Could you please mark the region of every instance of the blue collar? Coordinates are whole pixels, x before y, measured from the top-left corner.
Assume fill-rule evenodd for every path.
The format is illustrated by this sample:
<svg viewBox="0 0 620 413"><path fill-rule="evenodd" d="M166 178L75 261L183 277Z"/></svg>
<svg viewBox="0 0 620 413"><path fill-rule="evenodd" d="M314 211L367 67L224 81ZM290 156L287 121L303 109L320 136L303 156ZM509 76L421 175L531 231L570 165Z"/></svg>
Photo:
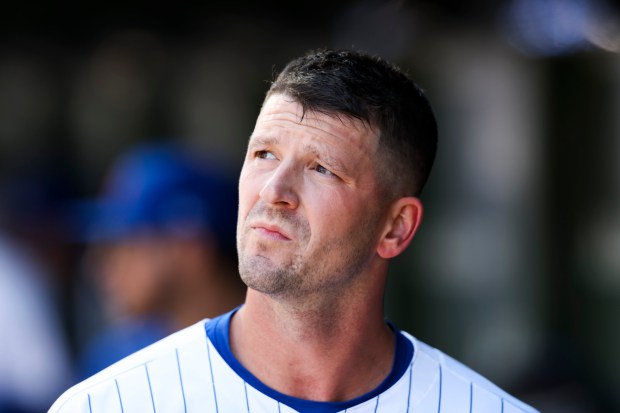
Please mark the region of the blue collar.
<svg viewBox="0 0 620 413"><path fill-rule="evenodd" d="M323 402L301 399L283 394L265 385L244 367L235 357L230 349L229 334L230 320L238 308L228 313L224 314L205 323L206 334L215 348L229 366L248 384L267 396L300 412L327 413L336 413L362 403L375 397L384 392L397 382L407 370L413 358L413 344L401 332L388 322L389 327L396 333L395 348L395 355L391 372L379 386L370 392L349 401L337 402Z"/></svg>

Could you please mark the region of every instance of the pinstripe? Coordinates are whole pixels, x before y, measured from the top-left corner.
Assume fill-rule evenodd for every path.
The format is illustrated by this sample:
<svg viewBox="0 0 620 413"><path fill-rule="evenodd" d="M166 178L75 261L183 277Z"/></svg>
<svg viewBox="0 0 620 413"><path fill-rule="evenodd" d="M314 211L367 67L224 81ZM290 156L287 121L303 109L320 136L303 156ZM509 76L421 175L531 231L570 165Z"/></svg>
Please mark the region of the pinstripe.
<svg viewBox="0 0 620 413"><path fill-rule="evenodd" d="M249 413L250 411L248 396L247 385L247 384L244 380L244 388L246 403L247 412Z"/></svg>
<svg viewBox="0 0 620 413"><path fill-rule="evenodd" d="M182 394L184 406L184 412L187 412L187 408L186 401L184 386L183 382L181 366L180 367L180 362L178 348L175 348L176 359L178 371L179 378Z"/></svg>
<svg viewBox="0 0 620 413"><path fill-rule="evenodd" d="M438 363L439 371L439 392L438 409L438 413L442 412L441 411L442 394L442 390L443 372L441 363Z"/></svg>
<svg viewBox="0 0 620 413"><path fill-rule="evenodd" d="M212 365L210 353L210 348L208 340L207 342L207 351L209 363L210 373L212 381L214 399L216 407L216 413L220 412L219 411L219 407L218 406L216 390L215 385L215 380L214 378Z"/></svg>
<svg viewBox="0 0 620 413"><path fill-rule="evenodd" d="M66 394L56 402L55 411L68 413L79 406L80 411L90 413L124 413L126 403L129 412L133 405L144 406L148 403L144 396L144 378L146 376L153 413L158 413L160 398L172 393L172 397L177 390L181 391L185 410L178 409L180 413L191 411L187 405L192 403L192 388L188 387L189 395L185 394L185 385L193 384L193 369L189 369L186 376L180 362L180 355L182 348L178 343L186 343L185 336L179 341L173 341L173 346L163 347L163 351L133 360L121 365L115 370L110 370L106 377L102 375L103 380L85 383L91 385ZM426 393L413 387L413 371L414 359L409 359L409 364L400 365L401 376L397 380L397 384L381 390L382 394L374 394L375 405L368 399L354 405L346 404L340 408L341 413L360 410L377 413L392 409L398 404L406 409L402 412L415 413L422 405L436 413L449 413L454 398L453 389L458 397L458 404L468 412L475 413L491 402L497 408L497 398L500 398L500 408L496 413L502 413L511 410L511 396L502 392L496 391L485 382L478 382L478 377L463 369L452 372L450 365L435 362L425 358L418 369L416 364L416 375L420 372L425 374L419 378L423 383L426 379L431 379ZM250 381L245 381L241 375L230 376L232 385L228 385L228 370L221 372L219 368L226 369L226 359L222 360L216 352L211 357L211 346L217 351L212 342L201 337L197 337L196 342L200 351L202 345L207 345L207 361L209 370L196 375L202 396L206 396L208 404L212 387L214 413L219 413L219 402L222 401L222 411L229 409L229 394L232 398L230 403L236 405L238 410L242 401L238 396L239 384L243 382L247 413L254 413L263 403L276 403L277 407L276 413L282 413L290 409L286 401L281 401L269 391L250 390ZM172 349L174 349L180 389L170 385L170 380L174 382L174 367L171 363ZM158 368L160 358L165 358L165 368L167 379L160 383L159 377L162 373ZM311 405L292 402L292 407L300 411L306 411ZM114 409L113 382L116 388L118 400L118 410ZM165 386L163 395L158 394L158 404L154 399L160 385ZM184 364L193 362L188 354L184 351ZM469 394L469 410L467 406L467 381L470 385ZM250 392L252 392L254 409L249 404ZM422 355L427 354L426 348L421 346ZM476 397L476 409L474 409L474 392ZM199 354L204 363L204 353ZM120 390L121 380L125 388ZM123 392L128 397L123 401ZM210 378L212 381L211 386L207 385ZM406 403L401 399L406 395ZM437 387L437 400L434 392ZM141 407L144 411L149 412L147 408ZM444 380L447 387L444 392ZM140 371L144 368L145 376ZM403 367L409 371L402 372ZM136 390L140 394L132 394ZM109 409L104 412L100 409ZM535 411L526 409L522 411Z"/></svg>
<svg viewBox="0 0 620 413"><path fill-rule="evenodd" d="M408 391L407 408L407 412L409 412L410 402L411 393L412 381L412 370L413 362L412 362L409 367L409 387Z"/></svg>
<svg viewBox="0 0 620 413"><path fill-rule="evenodd" d="M120 406L121 410L122 413L124 413L124 410L121 396L120 391L120 390L117 379L114 380L116 386L117 392L119 399Z"/></svg>
<svg viewBox="0 0 620 413"><path fill-rule="evenodd" d="M156 409L155 406L153 393L151 385L150 377L147 364L144 364L147 377L148 384L153 408L153 412L156 413Z"/></svg>

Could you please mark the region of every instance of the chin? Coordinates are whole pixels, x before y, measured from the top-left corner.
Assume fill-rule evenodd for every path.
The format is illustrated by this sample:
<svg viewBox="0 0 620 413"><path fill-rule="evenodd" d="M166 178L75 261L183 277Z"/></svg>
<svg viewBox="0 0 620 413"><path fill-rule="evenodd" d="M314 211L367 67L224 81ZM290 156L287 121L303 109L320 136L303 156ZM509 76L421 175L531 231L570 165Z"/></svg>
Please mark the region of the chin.
<svg viewBox="0 0 620 413"><path fill-rule="evenodd" d="M286 294L286 291L293 291L300 287L301 281L291 269L292 265L275 265L271 259L261 256L254 256L250 258L241 258L239 264L239 271L242 281L250 288L259 292L270 295L277 295Z"/></svg>

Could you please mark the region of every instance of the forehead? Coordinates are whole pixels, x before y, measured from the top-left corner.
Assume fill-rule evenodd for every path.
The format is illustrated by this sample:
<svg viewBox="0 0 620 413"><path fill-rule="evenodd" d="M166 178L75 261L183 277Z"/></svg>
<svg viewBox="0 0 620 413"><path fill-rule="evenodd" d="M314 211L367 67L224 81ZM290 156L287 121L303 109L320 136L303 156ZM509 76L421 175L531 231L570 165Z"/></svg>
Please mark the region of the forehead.
<svg viewBox="0 0 620 413"><path fill-rule="evenodd" d="M290 97L282 94L276 94L271 96L265 101L257 120L255 129L255 133L260 132L265 128L273 132L282 129L288 133L310 135L315 137L322 138L349 145L371 153L376 151L378 143L378 134L365 123L360 120L343 115L330 115L307 110L304 114L302 105Z"/></svg>

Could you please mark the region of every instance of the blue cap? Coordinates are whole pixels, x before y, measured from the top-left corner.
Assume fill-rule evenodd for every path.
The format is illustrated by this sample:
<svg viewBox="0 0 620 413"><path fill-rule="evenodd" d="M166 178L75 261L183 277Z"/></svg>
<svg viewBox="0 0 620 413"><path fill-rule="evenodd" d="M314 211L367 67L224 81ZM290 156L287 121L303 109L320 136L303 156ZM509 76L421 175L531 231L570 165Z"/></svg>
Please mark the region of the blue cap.
<svg viewBox="0 0 620 413"><path fill-rule="evenodd" d="M184 238L209 234L225 252L234 251L236 222L238 201L236 183L218 161L199 157L171 144L156 144L137 147L123 154L114 164L108 174L102 193L98 199L81 203L77 210L82 233L88 242L114 241L136 234L164 235Z"/></svg>

